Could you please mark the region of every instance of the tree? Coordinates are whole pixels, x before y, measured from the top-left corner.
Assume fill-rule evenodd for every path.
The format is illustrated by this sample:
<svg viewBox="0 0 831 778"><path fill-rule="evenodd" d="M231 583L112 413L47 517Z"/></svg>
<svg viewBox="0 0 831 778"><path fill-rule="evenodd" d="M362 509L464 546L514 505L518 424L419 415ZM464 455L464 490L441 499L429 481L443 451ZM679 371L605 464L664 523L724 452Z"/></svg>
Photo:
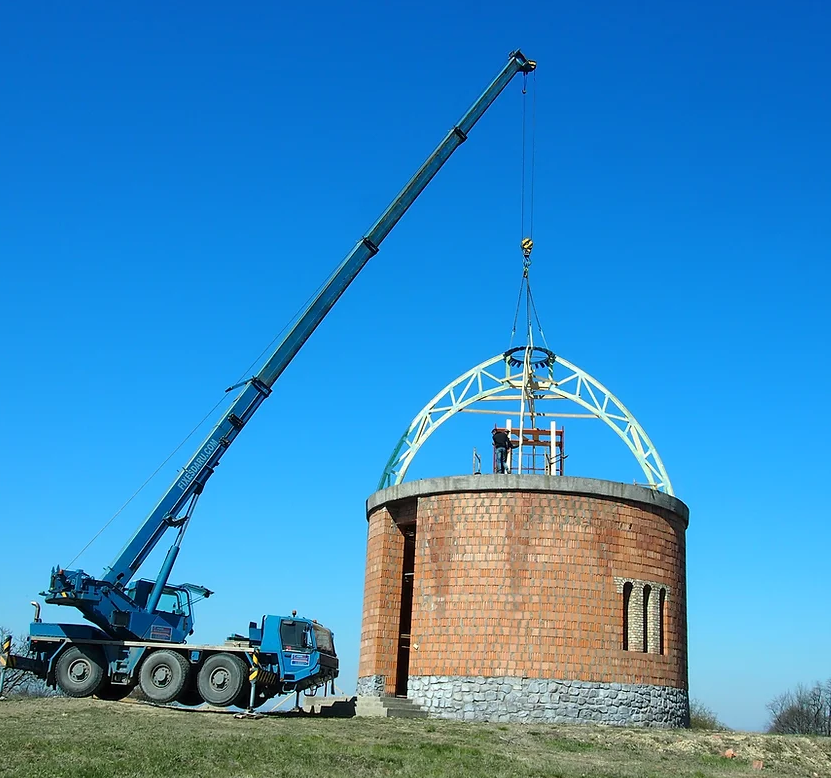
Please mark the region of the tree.
<svg viewBox="0 0 831 778"><path fill-rule="evenodd" d="M56 691L48 687L45 681L28 672L6 668L6 672L3 693L5 697L19 696L40 697L57 695ZM26 639L21 636L12 636L12 642L11 653L20 656L31 656ZM0 627L0 639L11 634L10 630Z"/></svg>
<svg viewBox="0 0 831 778"><path fill-rule="evenodd" d="M690 699L690 728L698 730L725 730L730 729L719 721L715 712L700 701L695 699Z"/></svg>
<svg viewBox="0 0 831 778"><path fill-rule="evenodd" d="M771 716L768 732L782 734L799 734L831 736L831 678L823 684L818 682L810 688L799 684L794 691L788 691L774 698L767 706Z"/></svg>

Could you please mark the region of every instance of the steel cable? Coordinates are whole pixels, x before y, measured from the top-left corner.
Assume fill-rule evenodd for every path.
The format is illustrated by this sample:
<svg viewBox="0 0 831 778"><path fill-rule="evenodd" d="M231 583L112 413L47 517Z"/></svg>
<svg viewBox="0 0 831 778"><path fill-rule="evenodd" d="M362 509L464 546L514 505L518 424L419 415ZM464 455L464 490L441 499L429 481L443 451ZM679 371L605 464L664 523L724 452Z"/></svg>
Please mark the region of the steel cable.
<svg viewBox="0 0 831 778"><path fill-rule="evenodd" d="M95 534L89 541L73 558L66 567L71 567L98 538L146 487L205 423L227 399L227 391L221 398L145 480L128 499ZM325 281L311 294L284 326L241 375L240 380L247 376L269 351L286 330L293 324L324 286Z"/></svg>

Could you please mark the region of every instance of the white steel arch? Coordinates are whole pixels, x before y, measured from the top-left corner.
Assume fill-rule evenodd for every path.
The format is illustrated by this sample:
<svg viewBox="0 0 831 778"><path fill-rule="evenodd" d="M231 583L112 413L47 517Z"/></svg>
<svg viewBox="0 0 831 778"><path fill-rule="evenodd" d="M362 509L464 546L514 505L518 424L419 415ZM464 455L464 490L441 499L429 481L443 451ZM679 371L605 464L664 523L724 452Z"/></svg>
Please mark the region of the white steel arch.
<svg viewBox="0 0 831 778"><path fill-rule="evenodd" d="M591 415L605 422L625 443L642 469L650 487L674 496L671 482L657 451L643 428L621 402L599 382L580 368L544 349L537 348L533 351L547 355L532 364L533 372L528 374L528 356L524 361L513 357L511 352L497 355L466 372L444 388L418 413L402 436L389 459L379 484L379 489L402 482L417 451L437 428L454 415L481 401L529 398L532 402L557 399L567 399L582 407ZM552 414L536 413L541 417ZM509 396L510 391L521 393Z"/></svg>

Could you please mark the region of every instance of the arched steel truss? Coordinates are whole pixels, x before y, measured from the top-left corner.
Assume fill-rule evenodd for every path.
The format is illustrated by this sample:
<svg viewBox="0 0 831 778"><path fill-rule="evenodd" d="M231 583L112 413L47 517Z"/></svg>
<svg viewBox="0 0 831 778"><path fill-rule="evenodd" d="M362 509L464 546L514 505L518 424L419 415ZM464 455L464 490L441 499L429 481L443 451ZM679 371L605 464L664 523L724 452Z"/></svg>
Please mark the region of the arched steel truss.
<svg viewBox="0 0 831 778"><path fill-rule="evenodd" d="M582 407L591 415L605 422L625 443L642 469L649 485L670 495L674 495L670 480L656 449L640 424L617 398L589 374L561 357L546 351L549 357L536 363L529 378L528 361L514 358L511 351L493 357L466 372L444 388L417 414L392 453L379 484L379 489L402 482L416 453L435 430L455 414L470 408L472 404L491 399L519 399L526 397L533 400L567 399ZM499 397L512 391L520 391L519 395Z"/></svg>

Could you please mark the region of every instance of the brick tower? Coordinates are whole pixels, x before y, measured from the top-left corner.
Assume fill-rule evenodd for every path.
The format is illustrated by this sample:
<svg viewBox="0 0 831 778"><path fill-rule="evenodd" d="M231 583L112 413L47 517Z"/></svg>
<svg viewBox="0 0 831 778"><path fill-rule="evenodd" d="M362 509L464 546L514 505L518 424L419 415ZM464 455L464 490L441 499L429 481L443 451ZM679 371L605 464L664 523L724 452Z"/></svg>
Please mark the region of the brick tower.
<svg viewBox="0 0 831 778"><path fill-rule="evenodd" d="M447 718L506 721L587 722L665 727L688 726L685 540L689 510L679 499L654 489L607 481L561 476L497 474L438 478L397 484L373 493L367 502L368 546L358 687L360 709L361 699L405 696L432 715Z"/></svg>

